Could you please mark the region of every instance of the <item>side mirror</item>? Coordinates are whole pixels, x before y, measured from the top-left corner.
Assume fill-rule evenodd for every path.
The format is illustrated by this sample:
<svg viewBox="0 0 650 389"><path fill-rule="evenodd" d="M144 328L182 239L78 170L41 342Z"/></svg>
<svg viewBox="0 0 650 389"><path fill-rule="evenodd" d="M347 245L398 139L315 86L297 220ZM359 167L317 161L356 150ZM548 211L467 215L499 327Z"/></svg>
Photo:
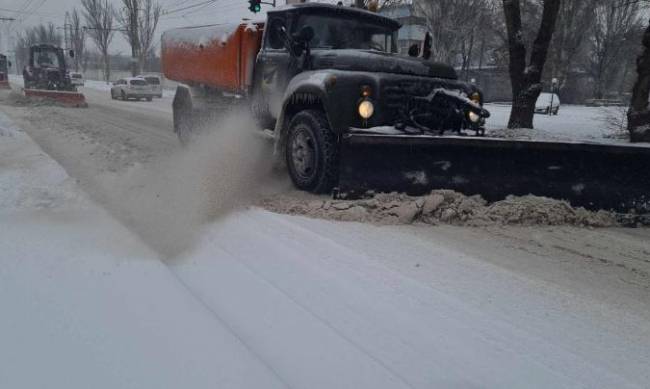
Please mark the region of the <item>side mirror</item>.
<svg viewBox="0 0 650 389"><path fill-rule="evenodd" d="M75 55L74 50L69 50L69 56L72 58L74 58Z"/></svg>
<svg viewBox="0 0 650 389"><path fill-rule="evenodd" d="M12 62L10 61L8 61L8 67L12 67Z"/></svg>
<svg viewBox="0 0 650 389"><path fill-rule="evenodd" d="M427 60L430 59L432 52L433 39L431 34L428 32L426 32L423 44L423 47L421 55L423 59Z"/></svg>

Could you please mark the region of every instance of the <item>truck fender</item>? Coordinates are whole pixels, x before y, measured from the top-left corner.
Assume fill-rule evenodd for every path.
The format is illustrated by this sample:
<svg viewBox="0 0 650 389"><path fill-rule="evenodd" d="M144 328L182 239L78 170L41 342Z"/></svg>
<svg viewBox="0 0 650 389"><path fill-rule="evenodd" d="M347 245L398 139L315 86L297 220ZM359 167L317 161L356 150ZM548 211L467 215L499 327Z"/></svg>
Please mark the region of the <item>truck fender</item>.
<svg viewBox="0 0 650 389"><path fill-rule="evenodd" d="M332 129L332 122L329 108L329 100L326 85L330 72L315 71L300 73L291 80L284 95L280 112L277 119L274 131L274 167L282 169L286 168L284 159L285 149L285 142L288 130L289 123L294 114L304 109L322 109Z"/></svg>

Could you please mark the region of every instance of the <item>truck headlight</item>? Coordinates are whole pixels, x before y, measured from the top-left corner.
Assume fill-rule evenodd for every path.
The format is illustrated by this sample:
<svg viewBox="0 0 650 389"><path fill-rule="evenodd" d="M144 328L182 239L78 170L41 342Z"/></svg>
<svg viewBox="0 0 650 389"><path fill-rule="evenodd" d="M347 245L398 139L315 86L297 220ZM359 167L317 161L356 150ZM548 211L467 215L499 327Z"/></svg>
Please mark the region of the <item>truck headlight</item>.
<svg viewBox="0 0 650 389"><path fill-rule="evenodd" d="M358 112L361 117L366 120L370 118L374 113L374 107L373 103L369 100L362 100L358 107Z"/></svg>
<svg viewBox="0 0 650 389"><path fill-rule="evenodd" d="M478 123L480 119L480 116L474 112L473 111L469 111L468 116L469 120L473 123Z"/></svg>

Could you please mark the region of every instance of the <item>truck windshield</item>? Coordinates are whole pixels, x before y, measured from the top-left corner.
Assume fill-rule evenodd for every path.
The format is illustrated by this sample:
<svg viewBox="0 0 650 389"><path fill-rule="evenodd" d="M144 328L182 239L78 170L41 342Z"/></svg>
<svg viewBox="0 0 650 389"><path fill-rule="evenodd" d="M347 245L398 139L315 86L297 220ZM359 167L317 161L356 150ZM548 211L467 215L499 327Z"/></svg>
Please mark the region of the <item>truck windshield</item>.
<svg viewBox="0 0 650 389"><path fill-rule="evenodd" d="M310 44L311 48L336 49L358 49L375 50L385 52L395 52L394 37L396 32L382 25L345 17L337 17L325 15L303 15L299 20L298 24L295 31L299 31L304 26L311 26L314 31L314 37Z"/></svg>
<svg viewBox="0 0 650 389"><path fill-rule="evenodd" d="M60 68L60 60L62 55L56 51L46 50L36 51L34 54L34 66L39 67L45 67Z"/></svg>

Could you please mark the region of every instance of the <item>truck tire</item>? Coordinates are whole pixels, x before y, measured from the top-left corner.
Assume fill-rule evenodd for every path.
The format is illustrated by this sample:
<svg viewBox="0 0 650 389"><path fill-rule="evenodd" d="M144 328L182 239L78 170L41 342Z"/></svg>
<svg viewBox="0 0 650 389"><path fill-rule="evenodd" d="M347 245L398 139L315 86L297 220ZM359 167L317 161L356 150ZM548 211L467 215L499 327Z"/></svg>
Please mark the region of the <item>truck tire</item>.
<svg viewBox="0 0 650 389"><path fill-rule="evenodd" d="M324 113L318 110L305 110L298 113L291 119L286 137L285 152L286 161L290 176L295 186L299 189L315 193L327 193L331 191L338 181L339 155L339 149L336 136L331 130L327 119Z"/></svg>

